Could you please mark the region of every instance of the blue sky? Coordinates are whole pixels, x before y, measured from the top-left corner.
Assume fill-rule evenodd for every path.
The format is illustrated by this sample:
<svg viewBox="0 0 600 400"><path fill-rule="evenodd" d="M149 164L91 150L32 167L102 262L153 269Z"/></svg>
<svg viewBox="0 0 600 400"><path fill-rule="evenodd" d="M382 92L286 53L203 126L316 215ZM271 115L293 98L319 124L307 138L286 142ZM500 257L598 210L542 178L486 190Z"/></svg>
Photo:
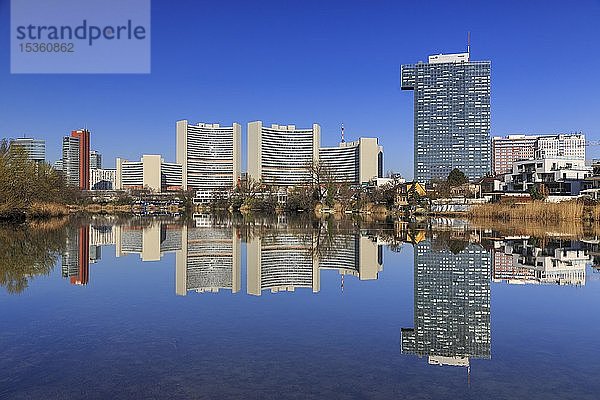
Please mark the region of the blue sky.
<svg viewBox="0 0 600 400"><path fill-rule="evenodd" d="M192 122L243 123L259 119L267 123L295 124L304 128L317 121L322 127L322 145L334 145L339 139L339 125L344 122L347 140L363 136L378 136L385 148L385 168L412 177L412 93L399 91L399 65L424 60L431 54L465 51L467 31L471 32L472 60L492 60L492 135L583 131L590 140L600 140L600 75L597 70L600 63L600 2L591 0L565 1L410 1L239 1L152 1L152 73L147 75L11 75L9 53L9 0L0 0L0 137L32 136L46 139L49 160L59 159L61 138L71 130L87 126L92 132L92 147L103 154L105 167L114 166L114 156L136 159L143 153L162 154L169 162L175 159L175 120L186 118ZM588 157L600 157L600 146L589 148Z"/></svg>

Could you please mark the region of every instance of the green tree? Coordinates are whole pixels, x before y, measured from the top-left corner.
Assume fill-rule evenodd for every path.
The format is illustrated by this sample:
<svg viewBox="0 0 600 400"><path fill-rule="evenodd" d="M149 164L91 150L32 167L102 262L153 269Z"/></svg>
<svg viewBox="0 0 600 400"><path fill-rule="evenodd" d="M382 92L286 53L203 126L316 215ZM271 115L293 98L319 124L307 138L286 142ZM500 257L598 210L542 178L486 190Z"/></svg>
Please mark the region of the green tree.
<svg viewBox="0 0 600 400"><path fill-rule="evenodd" d="M468 179L462 171L457 168L454 168L449 174L447 180L448 184L452 187L457 186L459 186L468 182Z"/></svg>

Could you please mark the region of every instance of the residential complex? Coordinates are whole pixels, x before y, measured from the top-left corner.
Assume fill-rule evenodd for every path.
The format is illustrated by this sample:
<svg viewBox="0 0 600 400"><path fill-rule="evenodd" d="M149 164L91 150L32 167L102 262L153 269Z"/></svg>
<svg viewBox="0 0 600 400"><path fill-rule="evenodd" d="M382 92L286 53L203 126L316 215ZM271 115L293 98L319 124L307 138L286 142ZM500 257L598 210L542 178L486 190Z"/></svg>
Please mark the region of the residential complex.
<svg viewBox="0 0 600 400"><path fill-rule="evenodd" d="M127 161L117 157L116 166L115 189L119 190L136 189L149 189L158 193L165 191L181 190L182 186L182 166L179 164L165 162L160 155L143 155L140 161Z"/></svg>
<svg viewBox="0 0 600 400"><path fill-rule="evenodd" d="M318 162L320 138L320 128L319 124L313 124L312 128L300 129L293 125L280 125L274 124L269 127L263 126L262 120L248 123L248 177L269 185L286 187L311 183L312 179L310 166Z"/></svg>
<svg viewBox="0 0 600 400"><path fill-rule="evenodd" d="M577 134L537 135L510 135L502 137L492 137L492 171L494 175L504 174L512 172L512 167L514 162L524 160L528 160L536 158L568 158L580 160L585 160L586 148L585 135L579 133Z"/></svg>
<svg viewBox="0 0 600 400"><path fill-rule="evenodd" d="M22 137L24 138L17 138L10 141L10 147L19 146L25 150L30 160L38 162L46 162L46 145L45 140L30 138Z"/></svg>
<svg viewBox="0 0 600 400"><path fill-rule="evenodd" d="M321 147L319 150L319 162L324 168L326 174L330 175L334 181L356 184L367 183L373 179L383 176L383 147L379 145L377 138L361 138L352 142L341 142L337 147Z"/></svg>
<svg viewBox="0 0 600 400"><path fill-rule="evenodd" d="M230 126L222 126L215 124L199 123L195 125L189 124L187 120L179 120L176 125L176 162L182 166L182 186L184 190L192 189L205 193L228 190L236 185L241 174L241 125L235 122Z"/></svg>
<svg viewBox="0 0 600 400"><path fill-rule="evenodd" d="M536 184L544 184L550 194L564 195L562 194L578 195L581 190L584 189L584 179L591 177L593 174L593 167L585 165L585 159L569 158L541 158L537 159L525 160L513 162L512 171L504 176L504 181L506 185L506 190L510 192L526 192L532 189Z"/></svg>
<svg viewBox="0 0 600 400"><path fill-rule="evenodd" d="M414 90L414 179L424 184L436 179L446 179L451 169L458 168L472 181L480 178L490 172L490 61L470 61L470 53L432 55L427 62L408 65L403 65L401 69L401 90Z"/></svg>

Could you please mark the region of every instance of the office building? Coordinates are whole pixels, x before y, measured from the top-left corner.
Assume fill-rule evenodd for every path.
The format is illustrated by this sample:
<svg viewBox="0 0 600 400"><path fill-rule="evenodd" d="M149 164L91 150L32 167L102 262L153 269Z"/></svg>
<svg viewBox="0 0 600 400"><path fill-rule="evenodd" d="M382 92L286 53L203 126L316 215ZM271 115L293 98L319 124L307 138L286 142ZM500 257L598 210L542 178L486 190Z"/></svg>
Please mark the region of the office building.
<svg viewBox="0 0 600 400"><path fill-rule="evenodd" d="M466 243L460 251L438 248L431 239L426 239L415 245L414 256L414 328L401 328L401 352L428 358L428 364L460 366L468 367L472 358L490 359L491 354L490 305L490 282L491 262L490 253L477 243Z"/></svg>
<svg viewBox="0 0 600 400"><path fill-rule="evenodd" d="M221 191L231 189L236 185L241 173L241 127L238 123L234 123L230 126L220 126L220 124L213 124L199 123L195 125L189 124L187 120L181 120L176 123L176 162L182 166L182 186L184 190L192 189L203 192Z"/></svg>
<svg viewBox="0 0 600 400"><path fill-rule="evenodd" d="M79 181L79 188L82 190L89 190L90 157L90 132L86 129L79 129L71 132L71 138L74 138L78 140L79 148L79 161L78 159L79 175L78 177Z"/></svg>
<svg viewBox="0 0 600 400"><path fill-rule="evenodd" d="M528 160L536 158L567 158L585 160L586 150L585 135L581 134L535 135L525 135L519 134L492 138L492 171L494 175L511 173L513 163L517 161Z"/></svg>
<svg viewBox="0 0 600 400"><path fill-rule="evenodd" d="M300 129L293 125L280 125L274 124L269 127L264 127L262 121L257 121L248 123L248 178L263 182L268 185L287 187L309 184L312 180L311 173L309 167L319 160L320 128L319 124L313 124L312 128Z"/></svg>
<svg viewBox="0 0 600 400"><path fill-rule="evenodd" d="M70 136L66 136L63 138L62 149L62 170L67 184L71 186L78 187L80 186L80 169L79 165L80 155L80 150L79 139Z"/></svg>
<svg viewBox="0 0 600 400"><path fill-rule="evenodd" d="M94 168L90 170L90 190L113 190L116 186L116 169L96 169Z"/></svg>
<svg viewBox="0 0 600 400"><path fill-rule="evenodd" d="M87 129L78 130L72 131L70 136L63 137L62 152L62 170L66 179L67 184L78 187L82 190L88 190L90 179L90 133Z"/></svg>
<svg viewBox="0 0 600 400"><path fill-rule="evenodd" d="M414 178L417 182L428 183L435 179L446 179L451 170L458 168L472 181L480 178L490 172L490 71L491 63L487 61L470 61L470 52L457 54L443 54L430 56L427 63L420 62L416 64L403 65L401 69L401 90L414 90Z"/></svg>
<svg viewBox="0 0 600 400"><path fill-rule="evenodd" d="M30 138L22 137L24 138L17 138L10 141L10 147L17 146L22 148L26 151L28 158L33 161L40 162L46 162L46 147L45 140Z"/></svg>
<svg viewBox="0 0 600 400"><path fill-rule="evenodd" d="M351 142L341 142L337 147L321 147L319 150L319 161L325 172L328 175L336 182L347 182L353 184L369 183L372 179L383 177L383 147L379 145L377 138L361 138Z"/></svg>
<svg viewBox="0 0 600 400"><path fill-rule="evenodd" d="M94 150L90 151L90 168L91 170L96 169L101 169L102 167L102 157L100 153Z"/></svg>
<svg viewBox="0 0 600 400"><path fill-rule="evenodd" d="M119 190L148 189L154 192L158 193L166 191L176 191L182 189L182 166L179 164L165 162L160 155L143 155L140 162L128 161L117 157L116 164L115 189Z"/></svg>

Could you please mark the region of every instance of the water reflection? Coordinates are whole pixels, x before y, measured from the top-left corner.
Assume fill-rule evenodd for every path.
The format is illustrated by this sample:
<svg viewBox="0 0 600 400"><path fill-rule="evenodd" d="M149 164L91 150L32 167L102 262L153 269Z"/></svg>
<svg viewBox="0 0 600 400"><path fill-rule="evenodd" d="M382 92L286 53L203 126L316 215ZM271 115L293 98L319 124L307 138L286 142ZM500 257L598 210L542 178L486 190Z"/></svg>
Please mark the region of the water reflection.
<svg viewBox="0 0 600 400"><path fill-rule="evenodd" d="M489 252L479 243L464 234L457 237L450 232L433 233L431 238L422 241L415 246L414 257L414 328L401 328L401 353L428 357L428 364L460 366L469 367L471 358L489 359L491 355L490 304L490 282L491 260Z"/></svg>

